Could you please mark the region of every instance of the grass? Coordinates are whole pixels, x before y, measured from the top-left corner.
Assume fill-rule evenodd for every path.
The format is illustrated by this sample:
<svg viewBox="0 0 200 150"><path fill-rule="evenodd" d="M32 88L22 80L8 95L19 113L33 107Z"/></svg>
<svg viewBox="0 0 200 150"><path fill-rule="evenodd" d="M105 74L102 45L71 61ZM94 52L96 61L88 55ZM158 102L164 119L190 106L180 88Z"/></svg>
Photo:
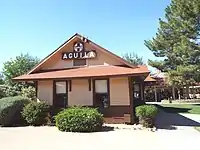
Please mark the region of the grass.
<svg viewBox="0 0 200 150"><path fill-rule="evenodd" d="M163 111L171 113L185 113L196 114L200 114L200 104L162 104L157 106L163 110Z"/></svg>
<svg viewBox="0 0 200 150"><path fill-rule="evenodd" d="M194 127L196 130L200 132L200 127Z"/></svg>

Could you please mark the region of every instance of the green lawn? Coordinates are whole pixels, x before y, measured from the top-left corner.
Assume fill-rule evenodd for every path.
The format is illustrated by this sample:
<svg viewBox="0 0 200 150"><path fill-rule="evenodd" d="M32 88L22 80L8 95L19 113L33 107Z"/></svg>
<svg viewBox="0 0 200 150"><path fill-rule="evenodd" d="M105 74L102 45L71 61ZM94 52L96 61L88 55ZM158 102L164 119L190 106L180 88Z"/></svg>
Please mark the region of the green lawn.
<svg viewBox="0 0 200 150"><path fill-rule="evenodd" d="M162 104L157 106L163 110L163 111L171 113L185 113L196 114L200 114L200 104Z"/></svg>
<svg viewBox="0 0 200 150"><path fill-rule="evenodd" d="M200 127L194 127L196 130L200 132Z"/></svg>

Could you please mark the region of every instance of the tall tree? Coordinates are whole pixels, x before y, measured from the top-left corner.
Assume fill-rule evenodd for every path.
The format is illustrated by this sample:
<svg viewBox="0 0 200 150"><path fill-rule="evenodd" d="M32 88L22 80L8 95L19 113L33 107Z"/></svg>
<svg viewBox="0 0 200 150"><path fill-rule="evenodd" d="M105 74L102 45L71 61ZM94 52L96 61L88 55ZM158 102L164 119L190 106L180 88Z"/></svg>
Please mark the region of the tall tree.
<svg viewBox="0 0 200 150"><path fill-rule="evenodd" d="M163 61L158 61L148 60L148 64L162 71L168 72L170 82L169 83L176 87L180 90L180 87L185 86L188 88L189 85L199 80L200 56L200 47L199 43L200 31L200 0L172 0L170 5L165 9L165 19L159 19L160 26L157 32L155 37L151 40L145 41L145 45L152 51L155 56L163 58Z"/></svg>
<svg viewBox="0 0 200 150"><path fill-rule="evenodd" d="M131 53L126 53L122 56L125 60L134 65L143 65L144 63L144 62L143 58L137 55L137 54L133 52Z"/></svg>
<svg viewBox="0 0 200 150"><path fill-rule="evenodd" d="M0 72L0 85L4 84L3 76Z"/></svg>
<svg viewBox="0 0 200 150"><path fill-rule="evenodd" d="M39 63L39 59L37 57L33 57L28 54L22 54L20 55L15 58L8 61L3 64L3 72L2 72L4 77L5 83L8 85L14 86L15 85L19 87L20 88L21 88L20 85L22 84L14 82L13 83L12 78L13 78L17 76L18 76L22 75L26 73L31 69L38 63Z"/></svg>

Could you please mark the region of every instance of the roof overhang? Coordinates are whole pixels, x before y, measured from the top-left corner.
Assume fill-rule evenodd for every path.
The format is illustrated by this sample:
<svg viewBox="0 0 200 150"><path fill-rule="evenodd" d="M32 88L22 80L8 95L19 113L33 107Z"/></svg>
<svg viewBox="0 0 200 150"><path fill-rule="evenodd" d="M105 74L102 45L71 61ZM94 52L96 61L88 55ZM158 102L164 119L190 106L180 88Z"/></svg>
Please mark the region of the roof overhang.
<svg viewBox="0 0 200 150"><path fill-rule="evenodd" d="M20 77L13 78L13 80L20 81L32 81L41 80L60 79L65 79L84 78L101 78L110 77L129 76L142 76L147 77L149 73L149 71L143 67L130 68L126 67L112 66L94 66L92 67L76 68L64 70L53 71L37 73L19 76Z"/></svg>
<svg viewBox="0 0 200 150"><path fill-rule="evenodd" d="M156 82L156 79L152 78L149 74L144 81L147 82Z"/></svg>

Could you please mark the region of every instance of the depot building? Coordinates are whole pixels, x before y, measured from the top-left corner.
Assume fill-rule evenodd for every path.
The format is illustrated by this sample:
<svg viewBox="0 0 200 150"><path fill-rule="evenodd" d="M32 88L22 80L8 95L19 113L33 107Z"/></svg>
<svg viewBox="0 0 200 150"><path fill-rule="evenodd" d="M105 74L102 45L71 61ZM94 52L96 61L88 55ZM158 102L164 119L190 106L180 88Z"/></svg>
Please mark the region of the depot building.
<svg viewBox="0 0 200 150"><path fill-rule="evenodd" d="M36 87L36 94L39 101L46 101L47 104L57 107L81 106L96 107L104 116L106 121L112 123L121 123L125 122L130 123L134 123L134 107L137 101L143 100L144 95L143 92L144 79L148 76L149 72L146 66L139 66L133 65L116 55L100 46L88 39L83 37L79 34L75 34L69 39L50 54L31 70L27 74L13 78L18 81L34 82Z"/></svg>

